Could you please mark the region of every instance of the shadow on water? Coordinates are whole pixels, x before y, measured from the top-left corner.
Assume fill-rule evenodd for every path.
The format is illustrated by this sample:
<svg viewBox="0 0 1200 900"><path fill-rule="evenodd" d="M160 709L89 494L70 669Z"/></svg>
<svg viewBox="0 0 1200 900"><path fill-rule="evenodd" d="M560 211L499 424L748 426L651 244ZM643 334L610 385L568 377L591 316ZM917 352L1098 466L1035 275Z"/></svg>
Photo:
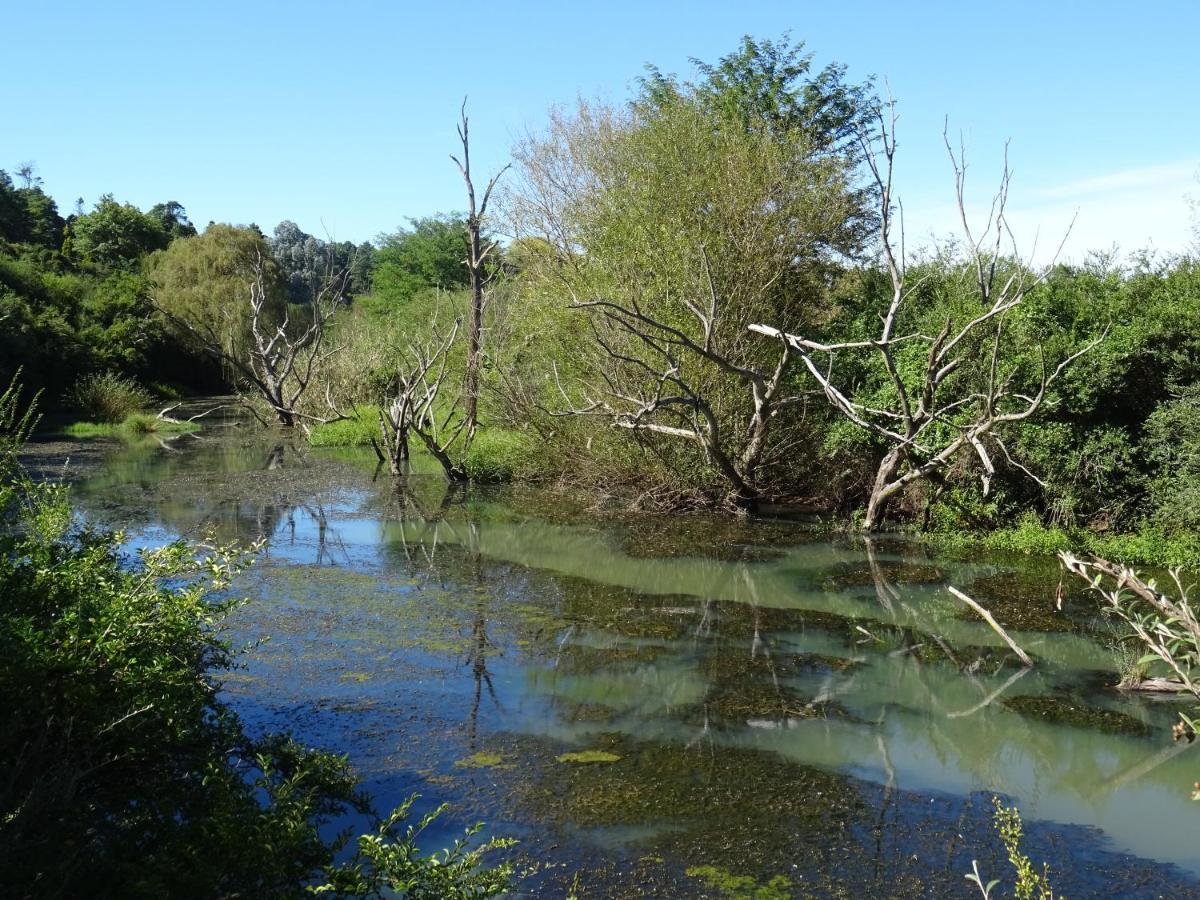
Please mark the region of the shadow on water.
<svg viewBox="0 0 1200 900"><path fill-rule="evenodd" d="M583 896L716 896L742 876L764 896L963 896L972 858L992 877L1008 877L1008 865L990 824L992 792L1013 798L1026 818L1029 854L1049 863L1065 896L1200 896L1196 808L1188 798L1198 759L1168 737L1177 706L1119 695L1109 632L1078 595L1054 610L1055 572L1042 566L932 558L907 542L870 542L820 535L790 523L619 517L585 512L586 504L533 488L452 488L417 457L413 474L399 481L376 477L370 454L310 450L274 436L204 433L170 448L122 446L77 484L76 495L89 516L127 530L131 546L211 529L222 539L267 540L265 556L238 587L254 599L231 623L236 640L271 638L224 681L227 694L255 728L289 728L305 741L349 754L383 807L417 789L429 804L452 799L462 822L485 817L494 831L517 835L537 870L523 885L532 893L559 897L573 881ZM951 583L983 595L1038 665L1022 670L987 625L969 618L944 588Z"/></svg>

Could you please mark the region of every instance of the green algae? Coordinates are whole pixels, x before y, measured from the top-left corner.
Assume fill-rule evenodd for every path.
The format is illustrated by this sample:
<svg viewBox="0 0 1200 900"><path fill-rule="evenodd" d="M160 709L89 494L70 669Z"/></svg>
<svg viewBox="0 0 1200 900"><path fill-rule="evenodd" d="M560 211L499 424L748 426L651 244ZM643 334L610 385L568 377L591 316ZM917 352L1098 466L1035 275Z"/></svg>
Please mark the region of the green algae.
<svg viewBox="0 0 1200 900"><path fill-rule="evenodd" d="M882 560L874 562L862 561L840 563L824 573L821 583L822 590L835 593L859 588L876 587L881 580L888 583L904 585L918 585L941 584L946 581L946 573L938 566L890 560Z"/></svg>
<svg viewBox="0 0 1200 900"><path fill-rule="evenodd" d="M1069 616L1059 609L1058 586L1061 581L1061 574L1051 573L1049 578L1036 572L1022 571L1003 571L975 580L971 585L969 595L988 609L1002 626L1018 630L1044 632L1069 631L1078 628L1079 616ZM1072 606L1078 606L1077 591L1072 584L1063 584L1070 595L1063 598ZM973 619L977 614L965 608L957 614L962 618Z"/></svg>
<svg viewBox="0 0 1200 900"><path fill-rule="evenodd" d="M485 768L514 768L514 763L504 763L505 757L499 753L487 751L479 751L469 756L456 760L454 766L460 768L480 769Z"/></svg>
<svg viewBox="0 0 1200 900"><path fill-rule="evenodd" d="M753 877L746 875L736 875L725 869L709 865L689 867L685 872L688 876L699 880L710 889L718 891L724 896L736 900L786 900L792 896L792 881L783 875L776 875L765 883L760 883Z"/></svg>
<svg viewBox="0 0 1200 900"><path fill-rule="evenodd" d="M565 753L558 756L557 761L561 763L585 764L614 763L623 759L620 755L606 751L598 750L585 750Z"/></svg>
<svg viewBox="0 0 1200 900"><path fill-rule="evenodd" d="M1003 706L1024 716L1034 717L1058 724L1087 729L1092 729L1111 734L1146 736L1152 731L1147 724L1125 713L1087 705L1070 698L1022 696L1001 701Z"/></svg>

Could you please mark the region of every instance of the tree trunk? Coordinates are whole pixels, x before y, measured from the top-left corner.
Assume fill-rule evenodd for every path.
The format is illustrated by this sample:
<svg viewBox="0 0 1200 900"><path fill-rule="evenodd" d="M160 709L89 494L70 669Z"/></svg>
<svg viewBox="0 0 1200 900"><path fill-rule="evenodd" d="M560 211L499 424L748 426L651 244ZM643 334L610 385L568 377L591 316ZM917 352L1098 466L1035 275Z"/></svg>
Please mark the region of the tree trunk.
<svg viewBox="0 0 1200 900"><path fill-rule="evenodd" d="M470 319L468 329L468 347L464 391L465 415L468 431L473 432L476 426L483 312L483 278L481 252L480 223L474 218L474 209L468 224L470 244L470 259L469 272L472 297Z"/></svg>
<svg viewBox="0 0 1200 900"><path fill-rule="evenodd" d="M872 490L863 524L863 531L874 532L879 530L886 515L888 503L900 486L893 478L900 464L902 456L900 449L893 449L887 453L880 463Z"/></svg>

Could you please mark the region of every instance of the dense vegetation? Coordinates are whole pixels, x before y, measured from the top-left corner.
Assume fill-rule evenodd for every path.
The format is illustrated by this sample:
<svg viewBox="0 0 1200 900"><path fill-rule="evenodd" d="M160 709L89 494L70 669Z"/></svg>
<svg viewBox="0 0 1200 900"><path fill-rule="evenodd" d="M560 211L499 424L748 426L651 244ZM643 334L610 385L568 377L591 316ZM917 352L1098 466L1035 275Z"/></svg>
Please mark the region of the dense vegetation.
<svg viewBox="0 0 1200 900"><path fill-rule="evenodd" d="M869 177L881 136L871 131L879 105L869 83L853 83L836 64L818 70L798 43L745 40L739 49L686 80L651 68L627 106L585 102L552 112L547 130L518 141L490 226L479 433L448 440L448 471L462 476L467 456L481 477L561 479L619 499L659 508L784 502L848 516L863 507L888 441L842 414L801 364L746 328L761 322L825 345L869 338L893 291L881 251L880 186ZM317 370L314 390L298 391L296 422L316 427L317 437L364 442L379 438L378 413L394 406L397 372L435 351L468 312L468 221L454 213L415 220L373 244L326 243L283 221L269 239L254 226L211 224L199 235L177 201L142 211L104 195L92 210L63 217L28 164L13 178L0 174L0 378L23 368L26 385L43 389L45 405L82 408L80 381L107 375L136 380L152 394L244 388L255 341L247 298L256 256L262 257L262 328L298 332L309 325L328 279L339 273L338 308L325 349L296 357ZM993 532L992 540L1051 548L1100 534L1140 532L1145 540L1127 555L1145 562L1188 562L1200 524L1197 384L1200 373L1200 270L1195 259L1096 255L1085 262L1034 271L998 243L985 262L1036 282L1003 323L1002 369L1023 383L1098 337L1103 340L1049 386L1037 414L986 434L987 459L966 449L936 471L908 483L890 505L890 516L946 535ZM914 291L896 317L895 333L931 334L969 320L979 303L970 248L959 242L902 262ZM900 386L913 391L925 350L913 343L890 363L867 352L838 357L844 394L862 407L889 409ZM457 402L446 386L461 378L469 356L461 329L436 362L448 370L432 408L453 424ZM942 389L966 396L988 376L980 364ZM920 466L924 451L913 449L907 465ZM963 345L982 349L991 331Z"/></svg>
<svg viewBox="0 0 1200 900"><path fill-rule="evenodd" d="M79 525L62 488L28 483L13 460L30 422L18 413L35 390L49 409L74 410L97 427L163 428L143 411L182 392L244 391L262 420L304 429L315 444L370 443L401 477L411 435L454 479L558 481L620 502L658 508L800 506L851 521L872 495L891 452L916 476L902 483L888 509L891 520L960 542L966 532L1011 549L1101 548L1132 562L1198 566L1200 553L1200 260L1102 257L1038 270L1008 250L949 244L895 265L888 252L889 182L876 167L890 140L871 83L853 83L839 65L816 69L800 44L751 41L688 80L651 69L628 105L587 102L553 112L546 131L520 140L491 216L447 214L418 219L369 245L320 241L286 220L268 237L255 226L212 223L199 232L174 200L143 211L107 195L64 218L30 167L0 175L0 380L26 385L0 401L0 595L0 698L8 714L0 755L9 766L0 795L0 869L37 896L103 895L161 896L291 895L309 884L356 896L400 887L413 896L490 895L503 889L509 870L480 870L478 853L461 844L437 866L420 856L396 813L342 866L318 829L335 815L365 808L346 762L277 737L251 738L215 695L213 675L235 659L220 633L230 577L248 558L238 549L176 543L128 560L117 536ZM478 419L463 414L461 385L474 353L462 331L475 286L485 298ZM1038 398L1028 417L1001 417L935 466L930 461L1005 395L997 382ZM918 439L864 420L900 420L914 398L937 389L951 398ZM929 388L931 359L961 329L964 358ZM993 283L1020 284L1017 302L988 308ZM879 322L912 340L880 354ZM837 348L837 392L813 373L834 357ZM471 228L483 228L479 271L470 272ZM750 329L764 323L785 333L776 341Z"/></svg>

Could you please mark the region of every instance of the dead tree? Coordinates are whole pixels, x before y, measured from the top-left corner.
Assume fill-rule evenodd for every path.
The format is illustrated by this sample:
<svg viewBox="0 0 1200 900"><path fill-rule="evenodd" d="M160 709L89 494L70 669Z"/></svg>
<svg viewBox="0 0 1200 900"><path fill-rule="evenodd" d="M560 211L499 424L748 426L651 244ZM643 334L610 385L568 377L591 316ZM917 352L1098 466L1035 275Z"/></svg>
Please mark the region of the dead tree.
<svg viewBox="0 0 1200 900"><path fill-rule="evenodd" d="M499 179L511 165L507 164L489 180L478 204L471 172L469 140L469 121L465 111L467 102L464 98L460 114L461 119L458 132L462 146L462 159L452 154L451 158L459 168L466 186L468 202L467 219L468 253L466 261L471 291L471 306L467 332L468 342L464 388L464 412L467 430L473 433L476 427L480 371L482 359L482 338L485 289L495 274L487 270L486 261L497 245L492 241L484 241L482 236L483 222L493 190Z"/></svg>
<svg viewBox="0 0 1200 900"><path fill-rule="evenodd" d="M698 327L698 337L649 314L635 300L625 304L607 300L576 301L571 308L596 311L599 321L591 320L594 337L607 359L599 374L602 383L584 387L582 403L573 402L559 382L559 390L569 407L558 415L595 415L609 418L613 427L628 429L638 435L662 435L696 443L729 487L728 503L737 510L752 511L764 496L760 477L773 425L781 409L800 398L788 392L788 374L796 354L790 342L781 339L773 365L762 367L737 361L720 347L716 335L720 312L720 301L706 253L701 253L708 286L708 297L701 301L682 301ZM706 364L737 380L749 394L749 416L743 434L725 434L718 412L698 382L696 370Z"/></svg>
<svg viewBox="0 0 1200 900"><path fill-rule="evenodd" d="M330 321L344 301L348 269L328 275L311 304L309 322L295 326L287 309L281 318L273 314L268 287L268 263L259 247L250 260L248 345L242 353L229 349L211 325L198 325L156 306L175 326L194 340L204 352L229 366L243 384L268 405L276 424L288 428L343 419L328 391L324 399L329 415L315 415L301 411L301 405L323 363L340 350L338 346L326 347ZM253 405L245 403L258 417Z"/></svg>
<svg viewBox="0 0 1200 900"><path fill-rule="evenodd" d="M380 459L387 462L392 476L403 475L409 456L410 435L416 435L426 450L439 462L451 482L468 481L466 470L456 458L465 454L474 436L466 417L459 414L460 397L447 398L444 394L447 378L449 354L461 325L457 319L449 334L443 340L435 327L431 338L426 344L410 343L397 375L396 392L384 405L380 413L381 445L374 447Z"/></svg>
<svg viewBox="0 0 1200 900"><path fill-rule="evenodd" d="M1034 384L1018 384L1019 367L1006 357L1004 340L1007 317L1047 275L1054 262L1035 271L1031 261L1019 257L1006 215L1010 174L1007 161L982 234L976 237L968 223L964 194L966 160L946 142L956 174L956 196L972 273L972 288L979 302L978 313L963 324L948 319L936 337L915 333L896 335L898 321L923 282L907 276L902 229L896 234L893 164L895 149L895 114L887 121L881 108L876 133L860 133L860 142L879 196L880 253L891 283L891 296L877 336L847 342L823 343L761 324L750 325L750 331L788 342L838 412L889 446L877 467L862 528L868 532L880 529L892 499L915 481L941 481L949 467L964 454L974 454L980 463L983 492L988 494L995 471L993 455L998 454L1015 468L1042 484L1028 469L1012 458L1002 436L1003 429L1032 417L1044 404L1048 389L1072 362L1095 347L1104 335L1048 368L1043 355L1040 373ZM844 355L864 351L877 354L895 397L887 408L873 407L854 399L852 388L838 382L837 363ZM905 341L926 344L925 363L916 378L900 372L896 351ZM967 371L982 357L985 373L980 380L952 379L953 374ZM1011 243L1012 264L1004 264L1005 241Z"/></svg>

